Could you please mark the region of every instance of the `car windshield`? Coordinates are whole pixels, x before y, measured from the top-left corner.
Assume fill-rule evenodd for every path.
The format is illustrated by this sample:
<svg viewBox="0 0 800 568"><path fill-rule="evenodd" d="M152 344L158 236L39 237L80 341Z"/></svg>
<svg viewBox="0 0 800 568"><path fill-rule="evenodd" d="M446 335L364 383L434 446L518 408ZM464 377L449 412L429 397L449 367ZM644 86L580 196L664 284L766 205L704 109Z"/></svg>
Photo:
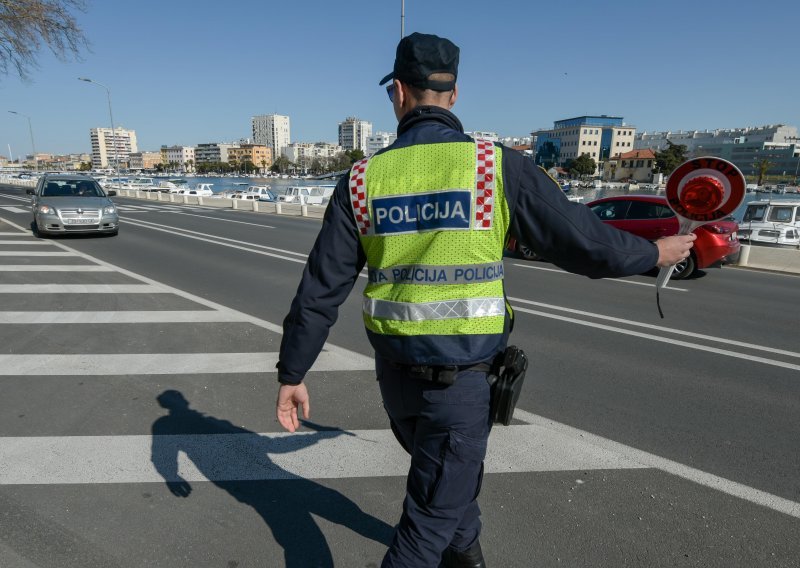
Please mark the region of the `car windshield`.
<svg viewBox="0 0 800 568"><path fill-rule="evenodd" d="M91 180L49 180L43 188L41 195L45 197L59 196L64 197L99 197L104 196L103 191L95 181Z"/></svg>

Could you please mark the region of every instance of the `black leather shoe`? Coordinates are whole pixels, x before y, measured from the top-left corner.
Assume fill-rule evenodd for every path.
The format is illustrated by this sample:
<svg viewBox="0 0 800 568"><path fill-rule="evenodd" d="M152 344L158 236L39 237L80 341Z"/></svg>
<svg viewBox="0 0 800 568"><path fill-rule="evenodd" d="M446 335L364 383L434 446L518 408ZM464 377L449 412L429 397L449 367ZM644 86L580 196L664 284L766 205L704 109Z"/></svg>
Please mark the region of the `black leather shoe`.
<svg viewBox="0 0 800 568"><path fill-rule="evenodd" d="M486 566L479 541L476 541L471 547L463 551L458 551L448 548L443 554L442 559L441 568L486 568Z"/></svg>

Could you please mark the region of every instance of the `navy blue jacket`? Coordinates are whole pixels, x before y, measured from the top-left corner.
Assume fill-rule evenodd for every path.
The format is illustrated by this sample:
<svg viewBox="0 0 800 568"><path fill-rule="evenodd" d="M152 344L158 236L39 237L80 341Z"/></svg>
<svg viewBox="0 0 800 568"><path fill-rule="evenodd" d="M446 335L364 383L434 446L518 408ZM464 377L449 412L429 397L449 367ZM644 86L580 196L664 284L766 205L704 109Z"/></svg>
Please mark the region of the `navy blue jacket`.
<svg viewBox="0 0 800 568"><path fill-rule="evenodd" d="M626 276L645 272L655 266L658 258L657 247L648 241L604 224L583 204L570 202L556 183L530 160L515 151L504 148L502 166L504 190L511 214L510 235L527 244L539 254L565 270L595 278ZM351 206L348 182L349 176L344 176L338 183L325 214L322 227L310 255L289 313L283 323L284 331L277 368L279 381L286 384L296 384L302 380L320 352L338 315L338 307L345 301L366 262ZM505 347L505 337L493 347L494 353L474 353L471 348L469 336L441 337L442 350L449 358L431 358L429 353L415 353L408 339L382 336L368 332L368 336L378 355L393 361L418 364L466 364L486 361ZM408 113L398 124L398 139L385 152L417 144L472 141L455 115L442 108L422 106Z"/></svg>

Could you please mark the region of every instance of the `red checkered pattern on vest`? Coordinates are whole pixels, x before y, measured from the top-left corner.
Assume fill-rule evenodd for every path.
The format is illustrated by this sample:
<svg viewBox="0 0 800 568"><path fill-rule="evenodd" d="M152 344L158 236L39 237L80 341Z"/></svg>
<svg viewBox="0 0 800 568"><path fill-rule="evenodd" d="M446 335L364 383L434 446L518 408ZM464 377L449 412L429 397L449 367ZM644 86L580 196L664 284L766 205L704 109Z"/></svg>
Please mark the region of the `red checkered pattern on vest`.
<svg viewBox="0 0 800 568"><path fill-rule="evenodd" d="M476 178L475 211L474 230L487 230L492 228L495 179L495 154L493 142L485 139L476 138Z"/></svg>
<svg viewBox="0 0 800 568"><path fill-rule="evenodd" d="M353 165L350 175L349 185L351 194L351 198L355 219L360 234L365 235L370 227L370 223L365 184L365 175L367 167L368 158L364 158Z"/></svg>

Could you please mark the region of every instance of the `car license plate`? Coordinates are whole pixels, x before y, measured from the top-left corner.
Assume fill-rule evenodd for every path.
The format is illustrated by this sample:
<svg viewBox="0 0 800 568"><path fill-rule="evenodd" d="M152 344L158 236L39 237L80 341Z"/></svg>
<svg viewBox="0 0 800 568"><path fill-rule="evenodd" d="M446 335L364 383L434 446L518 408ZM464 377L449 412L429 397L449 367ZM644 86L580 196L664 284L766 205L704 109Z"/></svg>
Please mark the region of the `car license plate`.
<svg viewBox="0 0 800 568"><path fill-rule="evenodd" d="M98 221L94 218L75 218L71 219L65 219L65 224L96 224Z"/></svg>

